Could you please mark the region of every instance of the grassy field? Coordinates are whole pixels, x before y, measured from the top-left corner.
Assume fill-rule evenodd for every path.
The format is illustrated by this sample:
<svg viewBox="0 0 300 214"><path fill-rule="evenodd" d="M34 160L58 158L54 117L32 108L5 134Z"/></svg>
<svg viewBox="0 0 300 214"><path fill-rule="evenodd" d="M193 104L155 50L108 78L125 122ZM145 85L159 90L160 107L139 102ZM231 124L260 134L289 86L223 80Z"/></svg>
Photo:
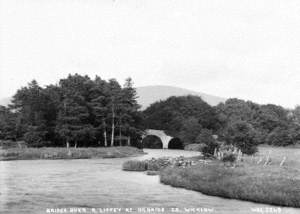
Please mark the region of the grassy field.
<svg viewBox="0 0 300 214"><path fill-rule="evenodd" d="M236 167L227 167L222 163L217 161L213 161L207 164L199 164L187 168L169 167L160 172L160 181L165 184L171 185L177 187L181 187L201 192L205 194L224 197L263 203L285 206L300 207L300 148L279 148L264 146L260 146L258 155L244 157L244 161L239 163ZM268 155L271 161L268 165L264 165ZM280 163L285 156L287 159L280 168Z"/></svg>
<svg viewBox="0 0 300 214"><path fill-rule="evenodd" d="M248 156L245 158L247 162L251 162L251 158L253 163L254 160L258 162L260 159L265 160L269 153L270 155L271 161L271 165L279 165L283 158L286 157L286 159L283 165L284 167L291 168L299 169L300 171L300 146L294 147L274 147L266 145L264 145L259 147L259 151L254 157Z"/></svg>
<svg viewBox="0 0 300 214"><path fill-rule="evenodd" d="M2 150L0 150L0 160L22 160L45 159L78 159L101 158L118 158L135 156L143 154L142 150L140 150L134 147L111 147L105 148L101 147L93 148L92 147L88 148L72 148L66 149L68 148L54 147L43 147L41 148L13 148Z"/></svg>

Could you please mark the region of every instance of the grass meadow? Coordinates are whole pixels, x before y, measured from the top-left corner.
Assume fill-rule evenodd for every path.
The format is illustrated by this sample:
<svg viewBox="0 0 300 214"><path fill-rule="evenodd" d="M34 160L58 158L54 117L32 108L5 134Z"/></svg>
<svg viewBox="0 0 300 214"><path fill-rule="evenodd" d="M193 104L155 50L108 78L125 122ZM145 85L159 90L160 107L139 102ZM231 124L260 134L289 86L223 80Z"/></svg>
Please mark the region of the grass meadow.
<svg viewBox="0 0 300 214"><path fill-rule="evenodd" d="M229 167L218 161L213 161L208 164L199 164L186 168L174 168L168 167L160 172L160 182L176 187L180 187L197 191L209 195L235 199L246 200L256 202L283 206L300 207L300 148L290 147L281 147L259 146L259 153L254 156L245 156L243 162L237 163L237 167ZM280 164L285 157L285 160L281 167ZM269 164L265 164L267 159Z"/></svg>

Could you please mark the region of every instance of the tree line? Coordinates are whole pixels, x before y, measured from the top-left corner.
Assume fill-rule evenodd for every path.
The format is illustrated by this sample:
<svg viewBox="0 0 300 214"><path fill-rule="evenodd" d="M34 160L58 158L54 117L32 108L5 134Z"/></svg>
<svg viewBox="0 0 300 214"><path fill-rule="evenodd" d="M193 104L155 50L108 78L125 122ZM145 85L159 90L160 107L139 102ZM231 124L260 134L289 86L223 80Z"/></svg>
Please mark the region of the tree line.
<svg viewBox="0 0 300 214"><path fill-rule="evenodd" d="M113 79L106 81L97 76L93 80L86 76L76 74L60 80L57 85L49 85L42 87L34 80L25 87L20 88L13 97L12 104L7 107L1 106L0 111L0 139L15 140L24 140L31 147L48 146L101 146L134 145L139 141L142 132L141 125L141 116L138 110L140 107L136 100L136 91L134 87L131 78L127 79L122 87L117 80Z"/></svg>
<svg viewBox="0 0 300 214"><path fill-rule="evenodd" d="M271 104L260 105L253 102L236 99L229 99L225 102L213 107L197 96L174 96L162 101L158 101L152 104L144 111L139 111L140 107L136 99L138 97L132 81L129 77L122 86L117 80L113 79L106 81L97 76L93 80L87 76L76 74L60 80L58 84L42 87L34 80L25 87L20 88L13 97L12 102L8 107L0 106L0 139L17 141L22 140L32 147L49 146L72 146L76 147L128 145L139 146L145 129L153 129L164 130L167 134L179 138L185 145L192 144L205 144L207 152L212 153L217 144L215 136L219 137L217 141L235 145L245 153L255 153L257 144L267 144L279 146L285 146L295 144L300 141L300 106L293 109L286 109L280 106Z"/></svg>
<svg viewBox="0 0 300 214"><path fill-rule="evenodd" d="M300 108L299 106L292 110L288 110L280 106L271 104L261 105L255 103L234 98L213 107L209 105L197 96L184 96L180 97L171 97L166 100L154 103L144 111L144 115L146 126L153 129L161 129L174 136L179 138L186 144L202 144L206 145L205 149L211 154L217 145L215 137L218 136L218 141L237 146L245 153L251 154L257 151L256 146L260 144L268 144L278 146L285 146L295 144L300 142Z"/></svg>

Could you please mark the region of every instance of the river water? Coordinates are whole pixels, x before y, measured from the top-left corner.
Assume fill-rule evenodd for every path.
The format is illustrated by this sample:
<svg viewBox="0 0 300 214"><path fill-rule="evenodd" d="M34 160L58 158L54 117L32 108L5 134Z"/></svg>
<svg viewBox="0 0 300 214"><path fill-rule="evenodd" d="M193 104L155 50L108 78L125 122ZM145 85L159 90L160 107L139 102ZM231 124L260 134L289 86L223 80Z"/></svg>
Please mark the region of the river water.
<svg viewBox="0 0 300 214"><path fill-rule="evenodd" d="M44 213L63 213L73 211L73 213L111 213L126 213L126 208L132 208L132 213L249 213L271 213L300 213L300 209L285 208L235 200L226 199L205 195L198 192L173 187L161 184L158 176L149 176L142 172L127 172L121 170L122 163L127 160L136 158L143 159L151 157L170 156L193 156L198 154L193 152L178 150L149 150L144 150L149 154L139 157L132 158L100 159L60 160L36 160L0 161L0 213L12 213L16 214L23 213L43 214ZM110 210L105 208L120 208L120 210ZM158 208L164 208L164 211ZM154 212L153 208L157 208Z"/></svg>

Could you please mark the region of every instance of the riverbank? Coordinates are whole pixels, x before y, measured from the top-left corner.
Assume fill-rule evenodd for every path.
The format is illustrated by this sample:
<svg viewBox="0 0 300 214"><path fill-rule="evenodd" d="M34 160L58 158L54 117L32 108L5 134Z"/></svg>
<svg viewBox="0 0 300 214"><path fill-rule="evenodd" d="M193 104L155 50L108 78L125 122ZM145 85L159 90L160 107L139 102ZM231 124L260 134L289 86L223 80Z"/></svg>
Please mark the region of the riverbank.
<svg viewBox="0 0 300 214"><path fill-rule="evenodd" d="M164 184L196 191L209 195L255 202L283 206L296 207L300 208L300 166L299 157L300 149L296 148L259 147L259 153L255 156L244 156L242 162L236 163L235 168L230 165L226 165L222 162L217 160L202 160L200 157L196 158L174 159L163 159L136 161L128 161L123 164L123 170L140 171L150 171L156 168L160 177L160 182ZM264 165L267 155L273 161ZM283 158L286 158L284 164L280 165Z"/></svg>
<svg viewBox="0 0 300 214"><path fill-rule="evenodd" d="M106 147L108 148L100 147L76 148L71 148L53 147L31 148L13 148L2 150L0 150L0 160L4 161L13 160L25 160L48 159L80 159L103 158L120 158L138 156L144 154L142 150L132 147L124 146L126 147Z"/></svg>
<svg viewBox="0 0 300 214"><path fill-rule="evenodd" d="M233 168L231 167L225 167L222 163L215 162L208 164L204 164L192 166L189 168L170 167L166 168L160 172L160 180L162 183L176 187L182 187L188 189L197 191L209 195L235 199L244 200L275 205L295 207L300 207L300 184L299 171L293 170L287 168L275 166L257 166L249 164Z"/></svg>

